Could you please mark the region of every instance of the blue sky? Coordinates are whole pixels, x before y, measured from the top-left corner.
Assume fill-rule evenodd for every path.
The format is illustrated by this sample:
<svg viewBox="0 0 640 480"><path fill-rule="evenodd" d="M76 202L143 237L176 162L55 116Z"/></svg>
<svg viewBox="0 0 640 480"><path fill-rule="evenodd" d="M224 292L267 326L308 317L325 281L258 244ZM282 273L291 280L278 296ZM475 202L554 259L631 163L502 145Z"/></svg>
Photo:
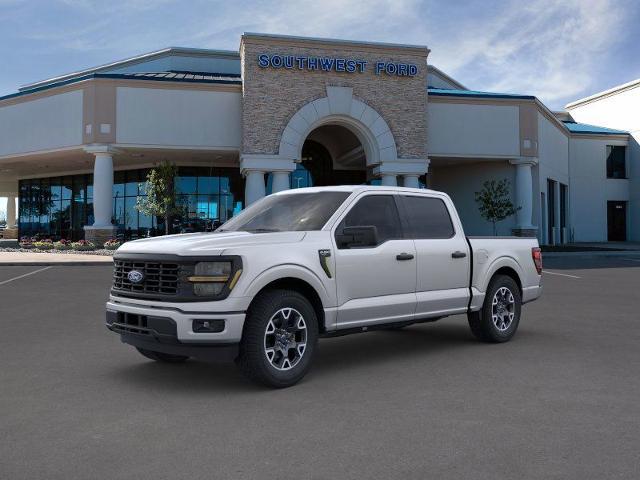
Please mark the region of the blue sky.
<svg viewBox="0 0 640 480"><path fill-rule="evenodd" d="M248 31L420 44L425 44L433 50L428 60L472 89L535 94L552 109L560 108L569 101L640 77L637 46L640 42L640 2L619 0L440 1L394 0L264 0L252 1L180 0L0 0L0 94L12 93L19 85L169 46L181 46L237 50L241 33Z"/></svg>
<svg viewBox="0 0 640 480"><path fill-rule="evenodd" d="M429 61L471 89L534 94L552 109L558 109L568 102L640 77L638 46L640 42L640 1L626 0L430 1L406 0L258 0L251 1L177 0L0 0L0 95L14 92L20 85L169 46L180 46L237 50L241 33L248 31L428 45L431 50Z"/></svg>

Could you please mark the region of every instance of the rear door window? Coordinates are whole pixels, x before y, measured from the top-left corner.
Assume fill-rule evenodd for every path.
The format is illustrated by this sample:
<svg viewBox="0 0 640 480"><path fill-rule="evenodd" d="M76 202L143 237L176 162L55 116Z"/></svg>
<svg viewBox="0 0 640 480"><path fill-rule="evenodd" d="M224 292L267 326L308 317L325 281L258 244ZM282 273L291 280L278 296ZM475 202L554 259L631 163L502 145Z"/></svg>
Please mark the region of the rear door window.
<svg viewBox="0 0 640 480"><path fill-rule="evenodd" d="M407 214L407 223L408 228L407 237L415 239L445 239L453 237L455 232L449 212L444 201L438 198L418 196L402 196L402 200Z"/></svg>

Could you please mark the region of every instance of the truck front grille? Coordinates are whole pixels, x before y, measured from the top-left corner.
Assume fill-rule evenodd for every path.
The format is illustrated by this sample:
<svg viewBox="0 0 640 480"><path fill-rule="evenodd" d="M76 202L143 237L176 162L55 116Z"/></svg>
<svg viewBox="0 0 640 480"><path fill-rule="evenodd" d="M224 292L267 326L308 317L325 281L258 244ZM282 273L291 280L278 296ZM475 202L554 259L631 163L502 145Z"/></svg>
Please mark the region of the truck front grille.
<svg viewBox="0 0 640 480"><path fill-rule="evenodd" d="M178 294L180 274L180 265L176 263L145 262L122 260L114 260L114 267L113 290L123 292L162 295L174 295ZM135 270L143 274L142 281L135 283L129 279L129 273Z"/></svg>

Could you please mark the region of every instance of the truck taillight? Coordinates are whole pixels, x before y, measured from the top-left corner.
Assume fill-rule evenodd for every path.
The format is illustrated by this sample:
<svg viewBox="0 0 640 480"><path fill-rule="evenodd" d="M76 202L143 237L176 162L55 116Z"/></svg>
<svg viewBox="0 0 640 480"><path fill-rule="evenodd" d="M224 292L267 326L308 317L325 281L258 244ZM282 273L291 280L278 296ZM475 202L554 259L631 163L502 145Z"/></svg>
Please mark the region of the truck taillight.
<svg viewBox="0 0 640 480"><path fill-rule="evenodd" d="M532 249L532 258L536 268L538 275L542 275L542 255L541 250L539 247L535 247L533 248Z"/></svg>

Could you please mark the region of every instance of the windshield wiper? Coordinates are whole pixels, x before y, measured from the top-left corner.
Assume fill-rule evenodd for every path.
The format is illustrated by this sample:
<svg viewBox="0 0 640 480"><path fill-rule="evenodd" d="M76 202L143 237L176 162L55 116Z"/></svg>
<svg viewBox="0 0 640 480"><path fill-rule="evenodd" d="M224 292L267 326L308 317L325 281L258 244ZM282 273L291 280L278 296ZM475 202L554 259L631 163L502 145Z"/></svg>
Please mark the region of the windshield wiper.
<svg viewBox="0 0 640 480"><path fill-rule="evenodd" d="M257 228L253 229L248 229L245 231L252 233L266 233L274 232L278 232L282 231L278 229L266 228Z"/></svg>

